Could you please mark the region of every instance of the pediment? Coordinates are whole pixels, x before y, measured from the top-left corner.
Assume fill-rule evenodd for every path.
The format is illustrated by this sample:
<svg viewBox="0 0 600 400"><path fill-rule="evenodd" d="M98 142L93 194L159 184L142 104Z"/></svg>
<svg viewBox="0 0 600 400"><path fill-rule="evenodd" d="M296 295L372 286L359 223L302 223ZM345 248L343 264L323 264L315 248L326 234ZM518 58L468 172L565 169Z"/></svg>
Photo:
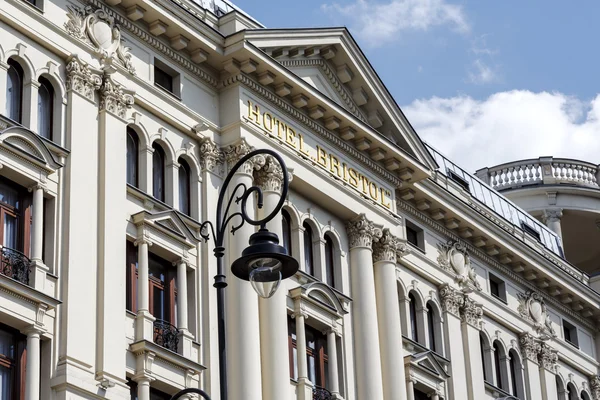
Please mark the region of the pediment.
<svg viewBox="0 0 600 400"><path fill-rule="evenodd" d="M133 215L132 218L133 222L137 225L146 225L151 226L160 231L187 243L192 248L198 239L189 227L175 211L169 210L155 213L150 213L146 211L143 211Z"/></svg>
<svg viewBox="0 0 600 400"><path fill-rule="evenodd" d="M445 367L441 364L435 354L431 351L423 351L425 352L416 353L408 356L406 356L410 358L410 366L418 369L422 371L425 371L441 380L444 380L450 376L447 371Z"/></svg>
<svg viewBox="0 0 600 400"><path fill-rule="evenodd" d="M346 28L323 28L321 29L264 29L246 31L245 36L248 41L333 101L343 107L350 113L376 130L380 135L432 169L436 167L436 163L359 47Z"/></svg>
<svg viewBox="0 0 600 400"><path fill-rule="evenodd" d="M53 172L62 167L63 165L57 161L55 157L43 140L35 133L23 127L18 126L14 126L5 129L0 132L0 146L10 152L16 155L24 158L41 168L49 172Z"/></svg>
<svg viewBox="0 0 600 400"><path fill-rule="evenodd" d="M327 285L321 282L312 282L291 290L291 297L295 298L299 296L313 304L318 306L322 309L326 309L330 312L340 317L348 313L348 306L347 304L349 299L340 299L339 295Z"/></svg>

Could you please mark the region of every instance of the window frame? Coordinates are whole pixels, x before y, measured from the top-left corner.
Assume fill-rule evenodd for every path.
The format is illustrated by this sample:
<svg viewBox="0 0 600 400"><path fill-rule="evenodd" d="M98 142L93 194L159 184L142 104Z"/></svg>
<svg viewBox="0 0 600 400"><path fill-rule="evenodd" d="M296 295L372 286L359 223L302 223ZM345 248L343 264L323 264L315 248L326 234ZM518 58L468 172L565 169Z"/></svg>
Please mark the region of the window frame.
<svg viewBox="0 0 600 400"><path fill-rule="evenodd" d="M23 109L24 76L25 78L24 70L18 61L13 58L9 58L7 62L9 66L7 73L6 103L7 111L7 117L16 122L22 125ZM19 81L18 84L18 90L12 96L13 97L19 97L12 100L8 94L9 82L11 82L11 69L15 74ZM17 115L13 115L12 106L9 111L8 109L11 104L18 107Z"/></svg>
<svg viewBox="0 0 600 400"><path fill-rule="evenodd" d="M324 246L325 262L325 281L330 287L335 288L336 279L335 278L335 246L333 240L329 234L324 234L325 242Z"/></svg>
<svg viewBox="0 0 600 400"><path fill-rule="evenodd" d="M21 400L25 399L26 373L27 362L26 336L22 334L17 330L9 326L0 323L0 330L10 336L12 340L11 348L13 348L15 352L13 356L5 354L0 354L0 366L10 369L10 378L11 390L10 388L11 399L16 400Z"/></svg>
<svg viewBox="0 0 600 400"><path fill-rule="evenodd" d="M312 228L308 222L304 221L303 224L304 233L303 231L304 263L304 271L308 274L314 277L315 275L314 251L313 244L314 233Z"/></svg>
<svg viewBox="0 0 600 400"><path fill-rule="evenodd" d="M139 189L139 136L136 131L132 127L128 126L126 130L127 139L126 150L127 150L126 179L127 183ZM134 178L133 176L134 182L129 182L130 172L133 172ZM133 145L133 155L130 151L129 145L131 142ZM130 167L132 167L134 171L130 171Z"/></svg>
<svg viewBox="0 0 600 400"><path fill-rule="evenodd" d="M576 326L568 321L564 319L562 319L563 329L563 337L565 342L578 349L579 349L578 334L578 330ZM569 338L567 338L567 332L569 332ZM573 337L574 335L574 341L573 339L572 335Z"/></svg>
<svg viewBox="0 0 600 400"><path fill-rule="evenodd" d="M184 158L180 157L178 160L179 167L178 170L178 175L179 207L179 211L186 215L191 216L192 207L191 204L191 187L192 189L191 181L192 175L191 168L189 164ZM185 171L186 176L185 179L182 179L182 171ZM187 185L186 193L182 193L184 185ZM185 199L185 203L181 202Z"/></svg>
<svg viewBox="0 0 600 400"><path fill-rule="evenodd" d="M409 305L409 322L410 334L411 334L410 338L415 342L419 343L419 335L417 309L417 302L416 297L412 291L408 293Z"/></svg>
<svg viewBox="0 0 600 400"><path fill-rule="evenodd" d="M164 203L166 196L166 153L162 146L155 141L152 145L153 150L152 159L152 196L158 200ZM161 183L160 187L160 191L158 191L157 184L158 178L160 178ZM159 164L161 168L160 174L156 172L156 168ZM162 157L162 162L158 163L155 157Z"/></svg>
<svg viewBox="0 0 600 400"><path fill-rule="evenodd" d="M55 94L54 87L50 81L42 75L38 80L40 84L38 91L38 111L37 132L39 136L52 141L54 124L54 100ZM48 102L45 106L41 104L42 100L41 91L43 87L48 93ZM47 116L47 121L45 121L45 127L40 126L42 123L42 110L46 110ZM43 128L47 128L47 136L42 133Z"/></svg>
<svg viewBox="0 0 600 400"><path fill-rule="evenodd" d="M153 82L154 86L171 95L176 97L179 100L181 100L181 74L176 70L164 62L154 57L153 72ZM164 78L170 78L170 85L164 85L158 82L157 81L157 71L159 71L158 75ZM170 88L165 86L171 86Z"/></svg>
<svg viewBox="0 0 600 400"><path fill-rule="evenodd" d="M496 275L492 273L488 272L488 278L490 286L490 295L506 304L507 303L506 281L505 281ZM492 290L493 284L497 288L498 292L497 294Z"/></svg>
<svg viewBox="0 0 600 400"><path fill-rule="evenodd" d="M423 228L422 228L411 221L405 219L405 225L407 242L413 247L419 250L423 253L425 253L425 247L424 232Z"/></svg>
<svg viewBox="0 0 600 400"><path fill-rule="evenodd" d="M283 208L281 212L282 220L282 237L281 244L287 251L289 256L293 256L292 253L292 230L291 217L288 211Z"/></svg>

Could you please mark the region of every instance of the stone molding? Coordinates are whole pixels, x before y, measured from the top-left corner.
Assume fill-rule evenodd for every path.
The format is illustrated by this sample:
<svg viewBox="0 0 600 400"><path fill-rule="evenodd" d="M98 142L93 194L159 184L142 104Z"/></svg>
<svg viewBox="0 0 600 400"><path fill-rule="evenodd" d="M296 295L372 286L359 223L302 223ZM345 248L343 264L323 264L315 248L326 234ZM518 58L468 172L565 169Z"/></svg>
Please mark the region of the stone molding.
<svg viewBox="0 0 600 400"><path fill-rule="evenodd" d="M415 207L407 202L397 198L397 207L407 212L433 229L451 240L461 241L471 255L475 255L480 260L498 271L509 278L514 282L525 288L533 290L539 290L531 281L528 281L500 262L474 246L460 238L457 234L450 230L420 211ZM587 328L593 330L597 327L591 322L589 318L585 318L568 307L552 296L544 292L540 292L546 302L554 306L564 314L570 316ZM570 272L565 270L561 265L557 265L557 267L572 276ZM578 279L575 275L573 279Z"/></svg>
<svg viewBox="0 0 600 400"><path fill-rule="evenodd" d="M130 74L135 75L135 70L131 58L131 48L125 46L121 33L119 25L115 23L115 18L102 9L93 7L88 5L83 8L73 5L67 7L67 13L68 21L64 23L64 28L68 34L93 46L96 53L104 63L110 64L116 59Z"/></svg>
<svg viewBox="0 0 600 400"><path fill-rule="evenodd" d="M373 245L373 261L374 263L382 261L396 263L397 261L397 255L399 251L399 248L401 245L400 239L392 234L389 228L384 228L382 231L382 235Z"/></svg>
<svg viewBox="0 0 600 400"><path fill-rule="evenodd" d="M266 156L264 162L256 172L255 175L255 183L264 191L270 191L280 193L282 190L283 182L284 178L282 168L281 166L275 158L271 156Z"/></svg>
<svg viewBox="0 0 600 400"><path fill-rule="evenodd" d="M349 243L350 250L357 247L362 247L371 248L374 241L378 240L382 234L382 230L371 221L367 219L365 214L361 214L346 223L346 227Z"/></svg>
<svg viewBox="0 0 600 400"><path fill-rule="evenodd" d="M124 86L114 81L111 75L104 75L103 83L100 89L100 104L99 109L102 111L106 111L115 115L125 120L127 111L133 106L134 102L133 92L124 88Z"/></svg>
<svg viewBox="0 0 600 400"><path fill-rule="evenodd" d="M482 288L477 279L477 275L473 266L471 265L471 261L465 245L461 241L450 241L446 243L438 243L438 250L439 254L437 260L440 267L449 272L455 276L455 280L465 292L476 290L481 292Z"/></svg>
<svg viewBox="0 0 600 400"><path fill-rule="evenodd" d="M525 319L532 322L537 333L547 338L556 336L556 333L552 325L552 322L543 298L538 292L532 290L528 290L524 293L518 293L517 295L519 303L518 310L519 314Z"/></svg>
<svg viewBox="0 0 600 400"><path fill-rule="evenodd" d="M77 93L91 101L95 101L95 93L102 85L102 71L96 69L90 66L84 61L80 59L76 54L68 58L66 68L67 75L66 84L67 90L71 90Z"/></svg>
<svg viewBox="0 0 600 400"><path fill-rule="evenodd" d="M211 138L203 138L199 141L200 143L199 151L200 157L201 169L211 172L215 172L216 167L222 165L225 160L224 153Z"/></svg>

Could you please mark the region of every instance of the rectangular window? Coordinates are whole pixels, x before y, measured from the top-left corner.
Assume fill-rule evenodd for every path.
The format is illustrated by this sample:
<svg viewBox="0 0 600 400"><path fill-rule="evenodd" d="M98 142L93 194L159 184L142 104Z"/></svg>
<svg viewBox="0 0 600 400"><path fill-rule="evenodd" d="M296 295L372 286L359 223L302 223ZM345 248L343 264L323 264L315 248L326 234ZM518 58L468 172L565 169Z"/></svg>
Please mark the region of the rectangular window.
<svg viewBox="0 0 600 400"><path fill-rule="evenodd" d="M537 240L539 241L541 239L540 234L537 230L530 225L523 221L521 221L521 226L524 232L532 236Z"/></svg>
<svg viewBox="0 0 600 400"><path fill-rule="evenodd" d="M155 85L173 94L178 97L180 97L180 74L175 70L166 64L156 58L154 61L154 81Z"/></svg>
<svg viewBox="0 0 600 400"><path fill-rule="evenodd" d="M26 337L10 327L4 325L0 325L0 399L9 399L20 400L24 399L26 360Z"/></svg>
<svg viewBox="0 0 600 400"><path fill-rule="evenodd" d="M565 320L563 320L563 328L564 338L566 342L578 348L579 347L578 343L577 328L572 324Z"/></svg>
<svg viewBox="0 0 600 400"><path fill-rule="evenodd" d="M133 242L127 241L126 250L126 309L134 313L137 313L137 286L138 272L137 270L138 266L137 261L138 257L137 251L137 247L135 247Z"/></svg>
<svg viewBox="0 0 600 400"><path fill-rule="evenodd" d="M490 273L489 275L490 291L491 295L497 298L506 303L507 302L506 293L506 287L504 281L498 277Z"/></svg>
<svg viewBox="0 0 600 400"><path fill-rule="evenodd" d="M329 388L328 365L329 361L327 347L327 338L322 332L307 325L305 326L306 342L306 354L308 378L314 383L316 387ZM297 354L296 331L295 320L288 316L288 337L290 360L290 375L293 379L297 379L298 374L297 367L298 357L302 356Z"/></svg>
<svg viewBox="0 0 600 400"><path fill-rule="evenodd" d="M448 170L448 177L452 180L457 183L464 189L468 192L470 190L470 186L468 182L462 177L460 176L455 172L451 170Z"/></svg>
<svg viewBox="0 0 600 400"><path fill-rule="evenodd" d="M406 228L407 242L420 250L425 251L424 236L424 231L420 227L413 223L407 220L406 223Z"/></svg>

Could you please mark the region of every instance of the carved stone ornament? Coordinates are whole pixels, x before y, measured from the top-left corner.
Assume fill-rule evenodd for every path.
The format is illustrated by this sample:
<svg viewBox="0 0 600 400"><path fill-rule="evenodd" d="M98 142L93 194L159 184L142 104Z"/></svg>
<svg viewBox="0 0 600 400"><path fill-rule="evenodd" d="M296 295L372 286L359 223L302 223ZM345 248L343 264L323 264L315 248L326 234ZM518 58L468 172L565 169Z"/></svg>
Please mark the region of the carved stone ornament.
<svg viewBox="0 0 600 400"><path fill-rule="evenodd" d="M447 243L438 243L438 250L439 254L437 260L440 266L444 269L454 274L456 282L459 283L462 289L467 292L474 289L480 291L482 290L481 286L477 279L476 273L474 268L471 264L470 258L464 245L458 241L450 241Z"/></svg>
<svg viewBox="0 0 600 400"><path fill-rule="evenodd" d="M103 61L110 63L116 59L120 62L127 71L135 76L135 69L132 63L131 56L131 48L125 46L122 37L120 29L114 22L114 18L108 15L105 11L88 6L83 8L74 5L67 6L68 10L67 14L68 20L64 25L65 29L71 36L84 41L95 47L96 52Z"/></svg>
<svg viewBox="0 0 600 400"><path fill-rule="evenodd" d="M255 181L258 186L260 186L263 191L281 192L283 183L283 174L281 166L274 157L270 156L262 157L264 160L264 164L260 165L260 169L257 170L255 176Z"/></svg>
<svg viewBox="0 0 600 400"><path fill-rule="evenodd" d="M200 153L201 165L202 169L207 171L214 172L216 166L222 164L224 161L224 155L213 140L209 138L204 138L200 140L200 147L199 149Z"/></svg>
<svg viewBox="0 0 600 400"><path fill-rule="evenodd" d="M254 147L250 146L246 141L246 140L242 138L236 143L232 145L227 146L224 150L225 158L229 169L233 168L237 162L250 152L254 150ZM253 170L260 168L260 165L264 164L264 157L259 157L256 159L250 160L244 163L244 164L240 170L240 172L247 174L252 175Z"/></svg>
<svg viewBox="0 0 600 400"><path fill-rule="evenodd" d="M76 55L73 55L67 61L66 69L67 77L66 82L67 90L71 90L92 101L94 101L95 93L102 85L102 78L101 71L94 69Z"/></svg>
<svg viewBox="0 0 600 400"><path fill-rule="evenodd" d="M365 214L360 214L360 215L346 223L346 228L349 240L349 245L350 249L357 247L366 247L371 248L373 241L379 239L382 235L382 230L371 221L366 218Z"/></svg>
<svg viewBox="0 0 600 400"><path fill-rule="evenodd" d="M464 293L451 287L451 286L446 283L439 286L439 295L441 300L441 304L443 312L447 312L456 316L456 317L460 317L460 310L464 304Z"/></svg>
<svg viewBox="0 0 600 400"><path fill-rule="evenodd" d="M463 322L468 324L479 329L480 327L480 322L483 315L483 310L481 304L477 303L466 295L464 295L464 303L461 309L461 318Z"/></svg>
<svg viewBox="0 0 600 400"><path fill-rule="evenodd" d="M590 378L590 387L592 398L594 400L600 400L600 377L597 375L595 375Z"/></svg>
<svg viewBox="0 0 600 400"><path fill-rule="evenodd" d="M134 98L131 91L129 91L121 85L113 80L111 76L105 76L103 83L100 89L101 100L100 101L100 110L105 110L121 118L125 119L127 110L133 106L134 102Z"/></svg>
<svg viewBox="0 0 600 400"><path fill-rule="evenodd" d="M373 262L386 261L396 263L397 257L398 248L401 243L399 239L391 233L391 232L388 228L384 228L382 232L382 236L373 244Z"/></svg>
<svg viewBox="0 0 600 400"><path fill-rule="evenodd" d="M538 339L530 333L526 332L526 333L521 334L519 341L522 356L526 359L537 363L539 362L538 358L538 354L541 349L541 345Z"/></svg>
<svg viewBox="0 0 600 400"><path fill-rule="evenodd" d="M521 316L529 321L533 322L535 330L540 336L541 339L546 339L557 336L556 334L549 316L544 300L540 294L532 290L528 290L525 294L518 293L518 298L519 302L518 311Z"/></svg>
<svg viewBox="0 0 600 400"><path fill-rule="evenodd" d="M540 343L540 350L538 356L539 365L544 368L550 371L554 372L558 361L558 355L556 350L545 343Z"/></svg>

